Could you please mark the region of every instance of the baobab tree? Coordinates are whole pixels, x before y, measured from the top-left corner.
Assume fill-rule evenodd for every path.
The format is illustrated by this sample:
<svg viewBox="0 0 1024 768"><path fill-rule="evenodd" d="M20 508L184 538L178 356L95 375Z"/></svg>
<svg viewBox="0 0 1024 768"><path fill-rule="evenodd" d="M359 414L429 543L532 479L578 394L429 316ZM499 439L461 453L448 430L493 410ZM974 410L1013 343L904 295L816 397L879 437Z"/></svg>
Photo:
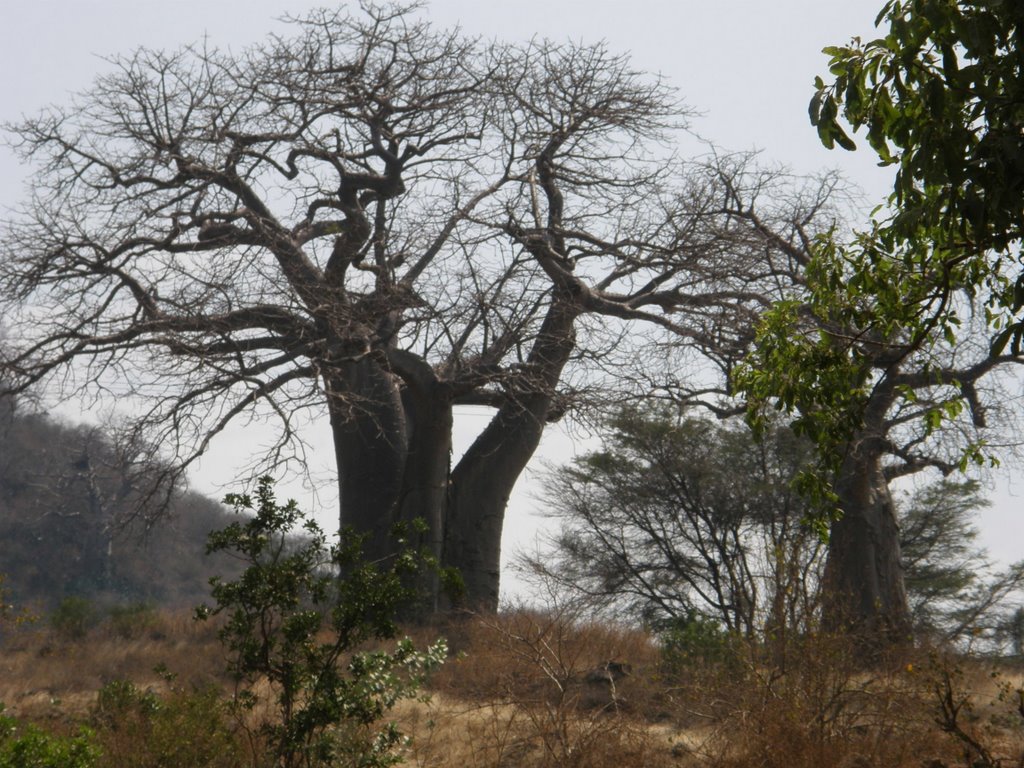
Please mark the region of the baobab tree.
<svg viewBox="0 0 1024 768"><path fill-rule="evenodd" d="M873 325L881 300L875 291L865 289L860 264L845 252L836 222L794 220L787 233L760 210L766 190L754 185L737 192L729 203L730 215L752 235L773 243L797 268L773 272L791 276L791 283L777 292L775 305L762 315L751 352L732 379L756 423L770 410L791 411L794 430L812 439L818 447L818 464L800 478L804 489L828 513L819 518L820 528L830 536L823 584L828 596L823 617L826 628L858 635L869 652L887 644L907 642L912 628L900 557L900 534L889 484L898 478L929 470L945 476L1010 454L1019 441L1019 396L1013 396L1013 378L1006 373L1024 361L1024 356L1012 351L994 352L988 343L985 306L968 291L955 291L924 278L921 291L945 292L963 318L957 334L948 334L921 346L914 329L899 324ZM876 271L895 270L896 257L880 251L873 256ZM861 243L866 237L852 232L848 239Z"/></svg>
<svg viewBox="0 0 1024 768"><path fill-rule="evenodd" d="M825 237L844 231L838 206L843 190L835 176L801 181L756 166L749 157L731 156L703 165L707 211L702 226L732 244L730 254L759 253L760 259L744 264L746 304L731 307L733 325L756 324L759 337L734 335L747 354L738 356L731 344L702 346L703 359L721 369L698 394L693 383L680 382L680 410L626 411L611 422L607 448L553 474L549 505L571 521L554 557L538 566L563 582L599 597L601 602L671 617L700 612L734 631L751 634L769 624L777 632L787 599L797 600L787 620L821 620L828 629L854 634L868 655L891 643L906 643L912 631L900 547L901 534L889 484L899 478L923 472L948 476L987 454L1006 456L1018 440L1019 403L1011 370L1024 359L1011 353L992 354L984 328L984 312L976 306L973 322L964 322L960 335L908 353L911 333L896 325L885 336L855 324L851 317L870 317L877 297L857 289L857 274L844 259L820 248ZM751 569L751 563L786 554L790 566L815 562L813 537L795 525L770 532L769 543L758 543L766 520L784 520L812 519L829 538L820 581L816 570L802 573L803 584L785 581L792 572ZM777 441L778 409L789 406L810 379L833 409L797 409L793 425L819 449L788 457ZM749 407L764 430L764 442L737 459L742 433L693 420L695 404L725 419ZM818 441L837 413L846 414L843 444L824 454ZM849 300L839 313L820 301L823 282ZM830 379L833 356L849 356L854 375ZM671 376L651 374L668 400L675 394ZM708 471L720 433L734 442L714 457L721 467ZM972 297L960 294L956 300L967 316ZM799 372L790 360L818 361ZM796 480L805 496L795 501L790 494ZM689 354L700 342L693 340L680 349ZM822 613L811 615L807 607L821 605Z"/></svg>
<svg viewBox="0 0 1024 768"><path fill-rule="evenodd" d="M848 475L833 486L840 504L855 508L861 499L889 508L880 459L890 443L887 431L893 412L918 412L929 434L940 432L946 418L964 418L980 429L988 419L978 395L979 380L997 365L1022 359L1024 279L1019 270L1022 230L1021 122L1018 110L1006 107L1020 102L1022 81L1017 44L1021 19L1016 5L925 2L887 2L876 20L879 35L826 49L830 75L818 78L808 112L824 146L856 149L852 135L858 131L882 164L896 166L891 197L852 239L843 230L820 240L804 307L788 304L773 312L759 343L758 367L764 374L746 379L748 391L789 411L814 438L830 466ZM833 529L832 550L849 565L831 573L838 589L851 597L845 608L854 619L872 615L894 630L906 625L907 613L891 557L895 531L888 513L861 518L848 515ZM985 459L984 445L960 442L960 456L945 467ZM932 395L925 406L916 400L922 388ZM874 583L874 591L860 591L859 583ZM950 365L949 352L956 351L958 363Z"/></svg>
<svg viewBox="0 0 1024 768"><path fill-rule="evenodd" d="M422 22L410 7L366 5L359 12L321 11L293 22L294 36L275 37L236 56L199 45L165 53L146 49L112 60L112 69L70 103L8 127L23 158L35 166L31 197L3 235L0 295L11 340L2 353L2 374L13 392L47 381L67 394L129 396L136 431L161 448L172 471L183 472L228 424L257 412L275 416L279 437L264 466L292 462L302 413L323 414L330 422L338 470L341 522L367 534L368 557L389 553L388 532L396 521L422 517L429 527L424 544L462 573L469 605L497 605L500 535L508 496L548 424L574 405L574 386L591 366L641 340L644 330L723 345L733 332L718 322L746 301L742 266L760 258L704 223L712 203L663 143L687 117L669 88L603 48L565 44L485 45ZM489 405L494 416L454 467L451 462L453 406Z"/></svg>

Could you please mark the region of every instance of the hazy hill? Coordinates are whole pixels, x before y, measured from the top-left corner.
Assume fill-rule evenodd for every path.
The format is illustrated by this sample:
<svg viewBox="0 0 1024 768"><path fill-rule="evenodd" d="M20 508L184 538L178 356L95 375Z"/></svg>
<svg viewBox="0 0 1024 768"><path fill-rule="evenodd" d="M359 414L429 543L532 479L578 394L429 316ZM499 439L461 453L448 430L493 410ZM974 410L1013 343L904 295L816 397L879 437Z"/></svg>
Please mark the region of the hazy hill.
<svg viewBox="0 0 1024 768"><path fill-rule="evenodd" d="M178 494L166 512L155 519L138 513L138 466L126 466L127 460L114 449L110 441L97 428L69 425L44 415L27 413L8 403L0 405L0 573L5 574L13 599L48 607L71 595L104 602L148 601L169 606L198 603L208 595L207 582L211 574L237 570L230 558L210 559L204 553L207 532L224 526L232 514L217 502L195 493Z"/></svg>

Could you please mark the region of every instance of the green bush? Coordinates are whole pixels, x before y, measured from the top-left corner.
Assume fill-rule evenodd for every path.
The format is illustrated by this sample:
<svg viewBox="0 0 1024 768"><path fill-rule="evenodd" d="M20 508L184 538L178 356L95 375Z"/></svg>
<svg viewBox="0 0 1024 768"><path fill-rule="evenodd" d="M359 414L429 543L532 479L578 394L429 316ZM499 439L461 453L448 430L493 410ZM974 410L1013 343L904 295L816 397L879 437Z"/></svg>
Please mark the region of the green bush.
<svg viewBox="0 0 1024 768"><path fill-rule="evenodd" d="M152 691L142 691L132 682L121 680L115 680L103 686L98 693L97 700L92 716L98 724L116 728L128 715L142 714L148 717L160 709L160 701Z"/></svg>
<svg viewBox="0 0 1024 768"><path fill-rule="evenodd" d="M125 681L114 681L101 688L93 713L93 724L96 730L96 739L104 750L100 768L172 768L188 766L199 768L239 768L251 764L241 742L235 725L229 716L221 692L213 687L189 691L175 689L163 697Z"/></svg>
<svg viewBox="0 0 1024 768"><path fill-rule="evenodd" d="M689 670L706 669L710 667L728 667L737 661L737 650L735 640L731 634L715 621L695 615L672 620L659 632L663 667L670 673L679 673Z"/></svg>
<svg viewBox="0 0 1024 768"><path fill-rule="evenodd" d="M405 638L390 650L359 651L368 640L391 640L397 636L396 612L417 594L411 586L422 569L433 565L427 556L403 547L402 530L396 530L400 552L390 562L369 564L361 560L361 538L346 532L330 547L322 530L299 511L294 501L278 506L270 477L260 479L255 499L245 495L229 495L224 501L246 518L210 535L208 552L230 552L247 567L236 581L211 580L215 608L199 608L198 619L222 613L226 621L219 635L229 654L229 669L239 686L238 702L245 722L258 721L257 732L273 752L272 764L277 767L352 766L375 768L399 763L398 749L405 741L393 723L379 723L399 699L415 697L426 673L445 659L446 645L440 640L421 653ZM272 692L260 702L258 689Z"/></svg>
<svg viewBox="0 0 1024 768"><path fill-rule="evenodd" d="M76 736L70 737L53 735L30 725L19 725L15 719L2 715L3 708L0 704L0 768L94 768L101 752L93 742L91 732L84 729Z"/></svg>
<svg viewBox="0 0 1024 768"><path fill-rule="evenodd" d="M125 639L134 639L149 634L153 634L160 624L159 616L152 605L144 602L120 605L111 607L108 613L109 626L115 636Z"/></svg>
<svg viewBox="0 0 1024 768"><path fill-rule="evenodd" d="M64 597L51 613L49 619L50 625L53 630L62 640L79 640L85 637L88 632L99 620L98 614L93 604L86 598L75 596Z"/></svg>

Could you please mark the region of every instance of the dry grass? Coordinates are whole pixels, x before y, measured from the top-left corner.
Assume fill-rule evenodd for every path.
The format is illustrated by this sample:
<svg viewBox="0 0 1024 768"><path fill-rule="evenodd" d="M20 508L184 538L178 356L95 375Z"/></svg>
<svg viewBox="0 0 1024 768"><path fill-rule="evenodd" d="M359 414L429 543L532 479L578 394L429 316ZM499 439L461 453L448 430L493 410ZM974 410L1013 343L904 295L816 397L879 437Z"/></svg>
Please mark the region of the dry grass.
<svg viewBox="0 0 1024 768"><path fill-rule="evenodd" d="M462 700L490 702L498 695L505 699L540 702L556 697L570 699L587 697L584 682L587 673L608 662L629 663L634 672L617 683L617 698L624 704L640 697L644 689L636 672L653 670L658 664L658 650L648 633L618 626L588 622L579 623L563 616L528 610L519 610L488 617L468 616L431 630L446 635L454 658L433 677L433 689Z"/></svg>
<svg viewBox="0 0 1024 768"><path fill-rule="evenodd" d="M0 649L0 699L9 714L32 720L81 718L87 714L101 687L114 680L129 680L144 688L166 689L166 681L158 670L165 669L187 686L201 686L217 679L222 667L220 647L214 627L195 623L185 612L159 614L158 621L137 637L123 637L105 625L97 626L81 639L68 640L47 629L30 626L11 634Z"/></svg>
<svg viewBox="0 0 1024 768"><path fill-rule="evenodd" d="M466 768L566 766L660 766L673 764L672 735L639 719L620 713L598 715L576 711L559 723L543 709L535 710L516 702L466 703L436 693L428 703L404 703L397 713L398 720L414 740L404 764L424 768L441 768L445 766L460 766Z"/></svg>
<svg viewBox="0 0 1024 768"><path fill-rule="evenodd" d="M696 663L666 668L650 635L634 629L583 621L570 613L517 610L490 617L465 616L414 630L420 644L441 634L448 637L454 655L430 683L430 702L402 702L393 714L403 730L414 738L404 763L419 768L517 768L667 766L711 768L911 767L972 765L980 759L972 741L1005 767L1024 765L1024 712L1018 712L1017 689L1024 685L1022 669L924 653L887 662L868 672L856 665L843 641L809 638L790 648L784 669L766 663L758 649L741 649L725 663ZM160 765L179 736L205 747L220 760L196 765L240 766L254 752L222 746L235 743L228 721L194 739L187 731L211 720L210 690L228 692L230 683L220 673L223 661L214 626L193 623L185 614L163 614L139 633L127 633L102 624L80 640L62 640L53 632L38 628L9 633L0 649L0 698L9 713L65 732L81 721L93 724L112 760L162 744L163 752L150 763ZM104 684L124 679L159 696L169 719L156 723L129 712L119 723L96 721L95 697ZM592 673L610 663L629 666L630 674L612 682ZM177 675L172 686L158 668Z"/></svg>

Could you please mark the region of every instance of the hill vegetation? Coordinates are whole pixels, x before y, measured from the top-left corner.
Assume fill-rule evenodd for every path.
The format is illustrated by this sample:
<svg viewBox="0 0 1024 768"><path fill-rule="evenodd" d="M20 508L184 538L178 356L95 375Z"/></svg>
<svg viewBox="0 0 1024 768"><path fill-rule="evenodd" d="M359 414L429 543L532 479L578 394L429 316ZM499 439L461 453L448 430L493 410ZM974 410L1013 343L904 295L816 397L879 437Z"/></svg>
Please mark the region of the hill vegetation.
<svg viewBox="0 0 1024 768"><path fill-rule="evenodd" d="M208 532L226 526L231 514L221 505L196 493L175 494L160 515L140 497L139 473L155 471L158 467L144 465L145 455L126 456L96 427L66 424L47 415L25 412L8 403L0 413L0 570L14 601L49 611L68 599L83 599L101 606L149 603L171 608L196 605L208 595L208 579L216 573L235 573L238 569L228 557L204 555Z"/></svg>

